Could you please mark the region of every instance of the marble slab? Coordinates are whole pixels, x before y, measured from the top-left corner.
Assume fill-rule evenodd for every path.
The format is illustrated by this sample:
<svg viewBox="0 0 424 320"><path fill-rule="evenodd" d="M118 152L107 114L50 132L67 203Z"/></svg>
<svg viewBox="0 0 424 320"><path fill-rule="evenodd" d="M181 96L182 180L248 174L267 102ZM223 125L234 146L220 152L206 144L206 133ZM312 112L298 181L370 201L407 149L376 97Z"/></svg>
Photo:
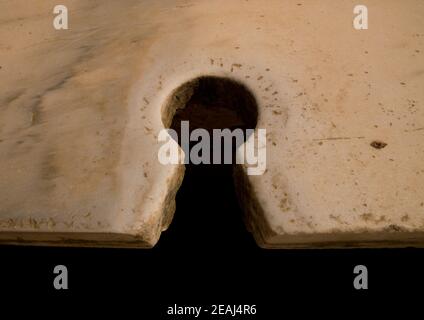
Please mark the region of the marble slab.
<svg viewBox="0 0 424 320"><path fill-rule="evenodd" d="M238 165L235 176L248 227L261 247L268 248L377 247L422 246L424 238L424 2L419 0L368 0L369 30L353 29L355 1L305 0L160 1L64 0L60 3L68 8L69 30L56 30L53 26L55 1L2 0L0 7L0 242L9 244L140 247L153 247L172 221L176 194L184 175L184 165L163 165L158 162L158 132L167 125L163 119L173 118L168 99L177 88L201 76L228 78L243 84L257 100L259 114L257 128L267 129L267 171L261 176L246 176L246 167Z"/></svg>

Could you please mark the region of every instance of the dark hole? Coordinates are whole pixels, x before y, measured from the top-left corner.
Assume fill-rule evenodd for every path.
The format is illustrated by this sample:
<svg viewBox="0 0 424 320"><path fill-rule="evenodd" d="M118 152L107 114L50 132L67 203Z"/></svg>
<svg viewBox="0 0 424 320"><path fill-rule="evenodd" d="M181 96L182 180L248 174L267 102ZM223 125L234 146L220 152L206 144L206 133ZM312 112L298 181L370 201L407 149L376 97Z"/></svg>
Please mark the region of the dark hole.
<svg viewBox="0 0 424 320"><path fill-rule="evenodd" d="M243 215L237 200L233 179L233 165L219 164L204 164L196 165L189 163L186 167L185 177L176 197L176 213L169 229L163 233L158 246L172 248L176 247L189 249L198 248L239 248L256 246L243 221ZM255 98L243 85L228 79L212 77L204 77L183 86L174 93L175 99L178 103L185 98L187 102L176 110L170 128L176 130L180 142L181 121L189 121L190 131L200 128L206 129L212 137L212 129L243 129L247 139L246 129L255 129L258 115ZM233 140L233 158L237 146ZM185 94L187 90L191 91L190 98ZM213 158L213 147L210 154ZM223 158L223 147L220 152Z"/></svg>
<svg viewBox="0 0 424 320"><path fill-rule="evenodd" d="M388 144L380 141L373 141L370 145L374 148L378 149L382 149L386 147L387 145Z"/></svg>

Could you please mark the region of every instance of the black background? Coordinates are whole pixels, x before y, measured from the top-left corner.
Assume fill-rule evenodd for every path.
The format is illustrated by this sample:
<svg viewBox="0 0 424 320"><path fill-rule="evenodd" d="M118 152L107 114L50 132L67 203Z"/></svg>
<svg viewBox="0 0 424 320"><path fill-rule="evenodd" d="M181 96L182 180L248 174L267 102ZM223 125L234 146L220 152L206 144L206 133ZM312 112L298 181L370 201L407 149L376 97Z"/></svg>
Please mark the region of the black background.
<svg viewBox="0 0 424 320"><path fill-rule="evenodd" d="M357 302L359 307L381 296L402 296L421 289L423 284L423 250L413 248L374 250L369 249L341 250L263 250L258 247L244 225L234 192L231 165L196 166L188 165L185 180L177 196L177 211L170 229L163 234L159 243L153 250L21 247L0 246L1 262L1 289L10 297L17 293L20 298L27 293L30 299L42 299L47 306L52 300L64 302L84 297L91 302L96 298L105 297L116 302L105 305L102 309L117 308L117 301L124 301L123 311L136 306L136 317L142 319L190 319L190 317L170 317L166 315L167 307L175 304L207 307L213 304L257 304L257 316L240 316L235 319L273 319L278 315L283 315L288 308L295 308L299 315L310 312L313 307L305 301L320 302L323 310L329 309L336 299ZM359 264L367 265L369 273L369 290L356 291L353 287L353 268ZM69 290L56 291L53 286L53 267L59 264L67 265L69 275ZM214 316L210 319L228 319L232 318ZM201 319L209 318L204 314Z"/></svg>

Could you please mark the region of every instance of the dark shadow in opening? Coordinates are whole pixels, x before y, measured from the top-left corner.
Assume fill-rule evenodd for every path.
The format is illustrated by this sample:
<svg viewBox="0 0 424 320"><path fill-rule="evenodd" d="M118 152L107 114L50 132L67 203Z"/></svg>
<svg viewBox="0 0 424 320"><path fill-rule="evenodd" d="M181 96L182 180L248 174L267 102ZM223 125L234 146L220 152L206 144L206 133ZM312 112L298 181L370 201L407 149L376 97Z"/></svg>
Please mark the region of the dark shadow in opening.
<svg viewBox="0 0 424 320"><path fill-rule="evenodd" d="M219 164L203 165L196 165L189 163L186 167L186 171L183 183L178 192L176 199L177 209L173 220L169 229L162 234L158 247L163 248L206 248L242 248L256 246L252 236L247 230L243 221L243 215L238 203L234 187L233 176L233 165ZM185 84L176 90L165 107L164 113L164 124L177 131L180 142L181 121L189 121L190 131L200 128L206 129L212 138L212 129L242 129L247 140L246 130L255 128L257 123L258 111L255 98L245 86L227 78L209 77L202 77ZM233 163L235 163L234 153L238 146L233 138ZM222 145L221 154L223 159L224 150ZM213 160L213 148L210 155ZM190 144L190 147L197 142Z"/></svg>

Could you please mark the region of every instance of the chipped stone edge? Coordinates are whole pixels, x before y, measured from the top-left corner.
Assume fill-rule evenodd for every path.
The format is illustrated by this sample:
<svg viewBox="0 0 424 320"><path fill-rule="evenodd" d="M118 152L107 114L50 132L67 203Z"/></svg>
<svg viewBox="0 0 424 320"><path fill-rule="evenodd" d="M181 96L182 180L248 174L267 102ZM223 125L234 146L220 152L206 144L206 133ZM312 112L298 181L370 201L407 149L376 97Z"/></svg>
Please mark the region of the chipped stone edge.
<svg viewBox="0 0 424 320"><path fill-rule="evenodd" d="M395 227L391 228L390 226L380 231L370 230L361 230L357 232L341 232L319 233L310 234L306 233L286 234L280 234L274 231L266 220L264 211L259 202L255 196L255 192L242 165L234 165L234 183L239 203L244 213L244 218L247 229L251 232L258 246L264 249L320 249L363 248L398 248L411 247L424 248L424 231L405 231Z"/></svg>

